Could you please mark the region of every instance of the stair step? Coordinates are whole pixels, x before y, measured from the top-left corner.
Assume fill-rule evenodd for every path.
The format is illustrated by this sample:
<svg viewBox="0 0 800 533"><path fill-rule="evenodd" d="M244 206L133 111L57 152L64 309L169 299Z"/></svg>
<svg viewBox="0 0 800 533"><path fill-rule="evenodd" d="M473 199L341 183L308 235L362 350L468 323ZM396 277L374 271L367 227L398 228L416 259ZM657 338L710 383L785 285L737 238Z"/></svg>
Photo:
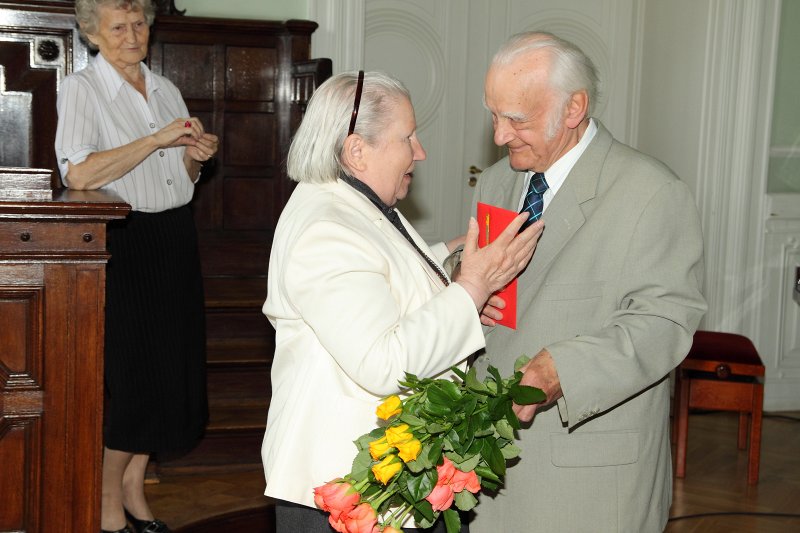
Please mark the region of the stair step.
<svg viewBox="0 0 800 533"><path fill-rule="evenodd" d="M237 309L241 308L261 310L266 296L267 279L263 276L257 277L210 277L204 279L205 301L206 309Z"/></svg>
<svg viewBox="0 0 800 533"><path fill-rule="evenodd" d="M207 362L210 367L233 367L266 366L270 364L274 350L272 339L261 337L237 337L235 338L209 338L207 342Z"/></svg>
<svg viewBox="0 0 800 533"><path fill-rule="evenodd" d="M267 413L270 401L266 398L265 402L259 405L231 405L219 406L211 410L210 419L206 431L206 435L218 434L235 433L244 434L250 432L260 433L262 436L266 425Z"/></svg>

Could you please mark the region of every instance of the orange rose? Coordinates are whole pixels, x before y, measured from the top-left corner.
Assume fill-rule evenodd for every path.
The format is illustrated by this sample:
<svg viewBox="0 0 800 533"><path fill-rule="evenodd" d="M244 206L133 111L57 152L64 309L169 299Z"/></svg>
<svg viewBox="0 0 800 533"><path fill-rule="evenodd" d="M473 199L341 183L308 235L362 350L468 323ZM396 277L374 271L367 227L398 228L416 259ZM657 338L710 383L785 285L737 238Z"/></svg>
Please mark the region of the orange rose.
<svg viewBox="0 0 800 533"><path fill-rule="evenodd" d="M353 509L360 500L360 494L353 489L352 485L340 479L337 479L318 487L314 488L314 500L317 507L324 511L329 512L333 521L337 521L342 513L346 513Z"/></svg>
<svg viewBox="0 0 800 533"><path fill-rule="evenodd" d="M377 515L374 509L367 503L362 503L349 512L347 516L343 516L343 521L346 527L347 533L373 533L377 528Z"/></svg>
<svg viewBox="0 0 800 533"><path fill-rule="evenodd" d="M385 399L383 403L377 407L376 413L379 418L386 420L402 412L402 403L400 398L396 395L392 395Z"/></svg>
<svg viewBox="0 0 800 533"><path fill-rule="evenodd" d="M392 454L387 456L379 463L372 467L372 471L375 476L381 483L385 485L396 475L403 469L403 463L394 455Z"/></svg>
<svg viewBox="0 0 800 533"><path fill-rule="evenodd" d="M466 472L456 469L455 468L455 473L452 478L451 485L455 493L460 492L465 489L474 494L480 491L480 483L475 472L474 471Z"/></svg>
<svg viewBox="0 0 800 533"><path fill-rule="evenodd" d="M454 464L445 456L442 465L437 466L437 470L438 478L436 486L426 498L431 504L434 511L439 511L448 509L452 505L455 493L460 492L465 489L473 493L477 493L480 489L480 483L474 471L464 472L456 468Z"/></svg>

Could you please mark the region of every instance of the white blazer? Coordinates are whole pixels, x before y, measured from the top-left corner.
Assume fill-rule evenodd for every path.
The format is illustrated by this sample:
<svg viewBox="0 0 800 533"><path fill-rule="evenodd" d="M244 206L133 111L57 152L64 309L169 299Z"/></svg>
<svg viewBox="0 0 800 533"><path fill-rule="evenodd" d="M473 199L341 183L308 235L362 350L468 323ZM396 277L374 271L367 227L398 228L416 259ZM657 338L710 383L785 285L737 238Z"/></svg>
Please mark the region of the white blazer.
<svg viewBox="0 0 800 533"><path fill-rule="evenodd" d="M357 450L352 441L377 426L375 410L384 396L399 392L398 380L407 372L422 376L437 376L485 346L478 313L467 292L458 283L445 287L425 261L367 198L339 179L336 183L298 185L280 216L270 256L267 298L262 310L276 330L276 347L272 370L272 394L262 452L268 496L313 507L313 488L349 472ZM401 219L421 249L441 263L447 247L440 243L435 254L401 215Z"/></svg>

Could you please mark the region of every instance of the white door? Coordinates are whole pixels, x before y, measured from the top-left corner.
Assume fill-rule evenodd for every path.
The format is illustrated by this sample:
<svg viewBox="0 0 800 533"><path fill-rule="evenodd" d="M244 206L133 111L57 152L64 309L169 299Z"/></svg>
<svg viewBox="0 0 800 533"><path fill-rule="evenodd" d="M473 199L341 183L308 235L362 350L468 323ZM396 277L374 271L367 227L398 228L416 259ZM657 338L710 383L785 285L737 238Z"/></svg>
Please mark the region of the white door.
<svg viewBox="0 0 800 533"><path fill-rule="evenodd" d="M470 179L477 176L470 168L483 169L506 154L493 145L490 116L483 106L483 80L489 61L501 44L512 34L528 30L546 30L575 42L591 56L599 70L602 82L601 93L612 97L599 102L596 114L618 139L629 142L635 137L636 109L634 80L638 63L634 0L436 0L365 0L363 67L369 70L384 70L400 78L410 90L416 113L419 136L428 153L428 160L416 167L411 194L399 207L428 241L446 240L465 231L472 194Z"/></svg>

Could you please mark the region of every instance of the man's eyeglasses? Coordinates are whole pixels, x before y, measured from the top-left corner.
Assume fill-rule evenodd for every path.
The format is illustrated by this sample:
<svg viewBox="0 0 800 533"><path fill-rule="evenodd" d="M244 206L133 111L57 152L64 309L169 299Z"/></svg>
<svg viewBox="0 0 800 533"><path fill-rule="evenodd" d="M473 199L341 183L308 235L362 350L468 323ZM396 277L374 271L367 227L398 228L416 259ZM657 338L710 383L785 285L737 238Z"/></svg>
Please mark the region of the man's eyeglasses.
<svg viewBox="0 0 800 533"><path fill-rule="evenodd" d="M354 104L350 122L348 132L348 136L353 134L358 114L362 93L364 77L364 71L360 70L358 75L358 79L355 94Z"/></svg>

